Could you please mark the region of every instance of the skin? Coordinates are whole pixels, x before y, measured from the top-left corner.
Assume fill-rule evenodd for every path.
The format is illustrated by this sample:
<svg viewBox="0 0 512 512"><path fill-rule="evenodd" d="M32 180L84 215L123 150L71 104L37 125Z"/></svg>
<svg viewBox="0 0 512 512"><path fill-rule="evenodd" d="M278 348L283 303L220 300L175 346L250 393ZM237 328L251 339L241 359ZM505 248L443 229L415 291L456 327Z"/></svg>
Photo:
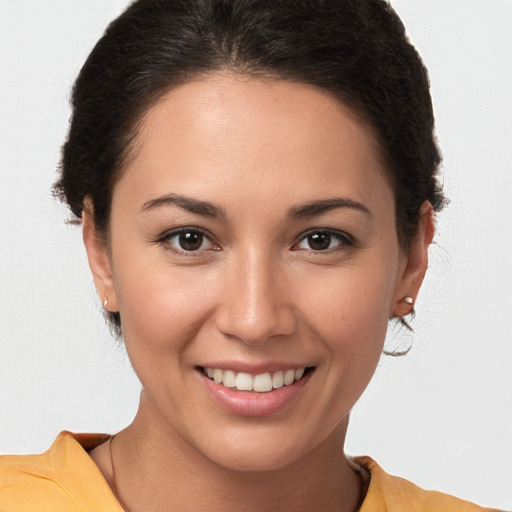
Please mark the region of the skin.
<svg viewBox="0 0 512 512"><path fill-rule="evenodd" d="M410 307L401 300L406 296L416 297L427 267L427 249L434 233L431 204L423 204L418 234L407 253L399 246L395 222L395 199L372 130L331 95L306 85L219 74L177 87L160 100L144 117L126 170L114 189L108 246L103 243L92 222L92 204L87 201L83 219L84 240L100 299L108 298L108 310L120 312L127 352L143 387L139 411L133 423L114 438L113 449L117 497L131 510L201 510L207 502L209 510L322 510L355 511L362 489L361 480L342 454L349 412L369 382L380 358L389 317L407 314ZM296 400L276 414L255 418L232 414L220 408L206 391L198 365L224 361L263 366L287 361L292 367L315 367ZM206 234L198 250L184 251L172 229L192 227ZM189 203L160 200L171 195L212 203L222 215L216 217L189 211ZM106 444L90 454L112 485L112 468ZM318 250L306 236L311 232L333 232L328 250ZM324 207L335 198L352 201L359 206ZM322 201L316 212L305 206Z"/></svg>

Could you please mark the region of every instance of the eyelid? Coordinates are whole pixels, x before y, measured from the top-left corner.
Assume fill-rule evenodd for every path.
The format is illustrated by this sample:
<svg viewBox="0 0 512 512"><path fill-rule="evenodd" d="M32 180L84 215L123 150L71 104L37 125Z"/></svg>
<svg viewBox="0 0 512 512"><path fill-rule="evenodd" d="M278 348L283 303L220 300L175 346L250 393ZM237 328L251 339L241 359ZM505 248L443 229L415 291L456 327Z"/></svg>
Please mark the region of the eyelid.
<svg viewBox="0 0 512 512"><path fill-rule="evenodd" d="M323 250L319 250L309 249L310 252L317 253L321 253L325 254L339 250L342 248L347 248L354 247L357 245L356 241L353 236L346 232L341 230L329 228L312 228L300 234L292 245L292 251L300 243L304 241L307 237L313 234L318 233L328 234L339 238L343 240L333 248ZM300 248L295 250L301 250ZM304 250L309 250L307 249L301 249Z"/></svg>
<svg viewBox="0 0 512 512"><path fill-rule="evenodd" d="M155 241L165 246L165 248L183 256L199 256L207 252L220 250L220 247L216 239L208 230L195 226L183 226L171 229L161 234ZM194 251L181 250L168 243L171 238L186 232L194 232L199 233L205 237L211 244L214 248Z"/></svg>

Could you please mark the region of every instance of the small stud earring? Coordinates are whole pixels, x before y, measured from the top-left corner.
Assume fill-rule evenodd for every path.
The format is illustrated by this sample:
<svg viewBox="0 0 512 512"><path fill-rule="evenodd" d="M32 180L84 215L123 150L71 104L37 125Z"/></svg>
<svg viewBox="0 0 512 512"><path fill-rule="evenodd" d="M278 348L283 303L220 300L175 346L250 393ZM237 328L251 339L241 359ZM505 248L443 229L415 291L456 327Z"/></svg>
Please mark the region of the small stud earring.
<svg viewBox="0 0 512 512"><path fill-rule="evenodd" d="M412 307L413 305L414 307L414 301L412 297L408 296L404 297L401 301Z"/></svg>
<svg viewBox="0 0 512 512"><path fill-rule="evenodd" d="M103 306L106 310L108 303L108 298L104 298L103 302Z"/></svg>

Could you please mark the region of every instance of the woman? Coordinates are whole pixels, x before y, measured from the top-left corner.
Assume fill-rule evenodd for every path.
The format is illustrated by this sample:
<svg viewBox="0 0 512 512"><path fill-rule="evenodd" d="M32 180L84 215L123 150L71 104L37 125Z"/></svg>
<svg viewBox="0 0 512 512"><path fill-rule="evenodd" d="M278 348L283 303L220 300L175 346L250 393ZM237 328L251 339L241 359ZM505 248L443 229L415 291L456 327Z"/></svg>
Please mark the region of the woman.
<svg viewBox="0 0 512 512"><path fill-rule="evenodd" d="M73 116L56 189L82 224L85 245L98 294L114 330L122 336L132 364L144 388L135 421L114 437L61 435L47 455L2 459L3 510L203 510L231 510L236 506L251 510L483 510L476 506L438 493L427 493L402 480L388 476L369 458L350 459L342 455L349 412L370 380L380 356L389 319L404 319L412 310L427 267L427 251L434 235L434 213L444 205L437 179L439 156L433 136L433 119L426 72L394 12L383 2L137 1L111 25L83 67L73 93Z"/></svg>

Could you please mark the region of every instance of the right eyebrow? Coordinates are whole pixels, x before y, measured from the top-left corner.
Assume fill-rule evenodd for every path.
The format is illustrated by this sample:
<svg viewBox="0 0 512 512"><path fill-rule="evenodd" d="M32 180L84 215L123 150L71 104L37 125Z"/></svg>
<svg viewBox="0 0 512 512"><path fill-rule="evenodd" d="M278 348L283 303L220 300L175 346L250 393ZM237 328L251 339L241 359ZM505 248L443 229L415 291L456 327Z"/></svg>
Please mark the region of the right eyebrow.
<svg viewBox="0 0 512 512"><path fill-rule="evenodd" d="M372 217L370 210L363 204L350 198L336 197L307 202L305 205L299 205L292 208L289 213L289 216L293 218L301 218L320 215L329 211L340 208L346 208L361 212L370 217Z"/></svg>
<svg viewBox="0 0 512 512"><path fill-rule="evenodd" d="M160 207L171 205L175 205L189 212L196 214L221 220L227 220L227 215L225 210L209 202L192 198L185 196L171 193L151 199L144 203L141 211L145 212L153 210Z"/></svg>

